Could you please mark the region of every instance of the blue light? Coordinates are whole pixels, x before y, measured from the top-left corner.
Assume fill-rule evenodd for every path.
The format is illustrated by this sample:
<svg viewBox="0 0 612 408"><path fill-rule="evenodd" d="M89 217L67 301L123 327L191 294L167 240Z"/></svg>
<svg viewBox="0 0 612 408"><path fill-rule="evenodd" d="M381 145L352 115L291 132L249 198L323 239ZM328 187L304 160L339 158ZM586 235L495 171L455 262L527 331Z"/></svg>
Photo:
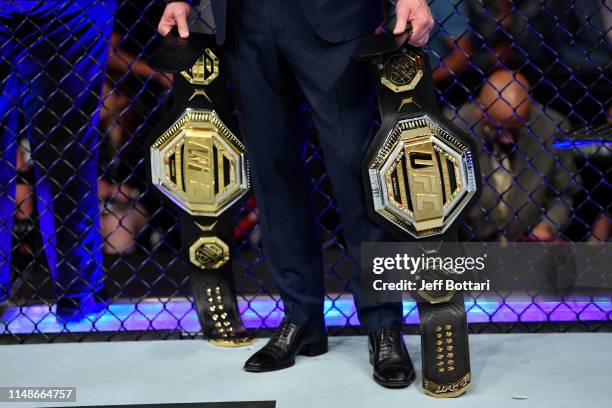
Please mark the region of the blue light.
<svg viewBox="0 0 612 408"><path fill-rule="evenodd" d="M135 304L121 301L113 302L104 313L91 315L81 321L64 324L56 319L53 313L54 305L36 305L17 307L8 307L0 321L0 329L3 334L53 333L72 332L104 332L174 330L195 333L200 331L200 325L194 308L190 301L184 298L166 299L155 298L142 301ZM565 302L553 301L542 301L534 302L529 298L506 300L507 301L472 299L465 302L468 322L472 323L555 322L594 321L612 321L612 298L598 299L592 302L583 298ZM266 297L240 300L239 306L245 327L252 329L262 327L272 328L277 326L283 316L282 302ZM352 297L345 295L335 299L326 299L325 304L326 322L329 327L359 324ZM413 300L405 300L403 304L405 324L419 324L417 305Z"/></svg>

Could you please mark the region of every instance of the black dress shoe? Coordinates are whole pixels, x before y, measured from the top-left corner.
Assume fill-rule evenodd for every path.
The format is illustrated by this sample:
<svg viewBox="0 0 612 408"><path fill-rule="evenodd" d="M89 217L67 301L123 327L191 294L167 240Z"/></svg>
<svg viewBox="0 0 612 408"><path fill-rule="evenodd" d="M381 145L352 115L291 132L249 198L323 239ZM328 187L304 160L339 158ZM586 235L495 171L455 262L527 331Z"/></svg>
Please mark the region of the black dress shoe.
<svg viewBox="0 0 612 408"><path fill-rule="evenodd" d="M291 323L284 319L274 333L272 337L264 347L258 351L248 359L244 366L245 370L251 372L265 372L283 369L294 365L296 355L315 356L323 354L328 351L327 333L323 330Z"/></svg>
<svg viewBox="0 0 612 408"><path fill-rule="evenodd" d="M376 382L384 387L393 388L403 388L408 386L415 378L414 368L408 352L402 335L400 331L395 329L383 328L369 335L369 354L370 362L374 368L373 377Z"/></svg>

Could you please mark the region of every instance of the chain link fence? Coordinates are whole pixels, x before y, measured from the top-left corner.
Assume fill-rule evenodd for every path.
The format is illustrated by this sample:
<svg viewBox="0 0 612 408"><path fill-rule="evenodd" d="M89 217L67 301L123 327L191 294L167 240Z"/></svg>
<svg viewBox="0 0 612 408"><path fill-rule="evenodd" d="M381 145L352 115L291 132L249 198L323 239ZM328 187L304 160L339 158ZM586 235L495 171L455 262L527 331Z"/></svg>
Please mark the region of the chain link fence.
<svg viewBox="0 0 612 408"><path fill-rule="evenodd" d="M25 2L0 0L0 264L0 335L3 342L47 341L96 339L193 337L200 332L185 263L181 258L178 216L153 195L145 174L145 140L164 113L173 78L155 73L142 58L153 41L164 2L118 0ZM483 173L483 196L462 227L462 239L472 241L535 241L609 242L611 209L610 93L612 3L607 0L434 0L429 2L436 21L429 45L435 83L442 109L482 145L478 153ZM468 319L474 331L608 330L612 319L612 298L585 296L581 300L547 299L535 294L517 296L501 293L493 297L467 296ZM348 288L349 267L339 215L306 103L300 110L301 131L309 136L302 158L312 180L312 195L325 257L326 289L326 319L332 333L359 333L359 324ZM274 287L261 249L257 205L251 197L235 216L236 249L232 267L244 326L262 334L282 319L282 302ZM495 88L499 72L512 72L528 93L504 120L481 106L487 86ZM204 2L192 16L192 29L214 32L210 4ZM485 142L488 133L520 137L523 149L493 146ZM418 331L416 304L406 300L404 313L408 331ZM84 317L73 322L60 318L78 305ZM572 131L588 135L581 143L571 143Z"/></svg>

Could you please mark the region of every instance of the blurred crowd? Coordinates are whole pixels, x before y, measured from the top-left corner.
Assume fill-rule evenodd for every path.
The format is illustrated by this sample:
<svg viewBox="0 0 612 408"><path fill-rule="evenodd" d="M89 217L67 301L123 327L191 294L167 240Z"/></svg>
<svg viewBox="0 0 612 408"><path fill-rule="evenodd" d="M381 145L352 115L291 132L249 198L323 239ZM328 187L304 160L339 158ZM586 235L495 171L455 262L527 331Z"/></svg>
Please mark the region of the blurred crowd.
<svg viewBox="0 0 612 408"><path fill-rule="evenodd" d="M610 142L605 143L592 131L593 142L558 148L573 130L586 129L583 133L610 122L612 19L612 2L608 0L433 0L429 2L436 22L429 46L431 64L441 106L447 115L477 141L484 188L479 204L472 210L462 229L462 239L493 241L535 240L608 241L611 233ZM148 190L144 165L145 141L163 111L173 78L154 72L142 59L143 54L154 38L163 2L151 1L106 2L112 10L112 30L102 38L106 56L100 106L96 129L100 136L96 192L100 211L99 227L104 255L123 255L179 245L175 216L161 207ZM38 256L45 241L37 231L36 185L40 175L35 177L32 140L18 131L16 149L16 178L12 252L17 255L12 262L19 263ZM257 205L251 198L243 218L237 220L236 234L256 241ZM193 20L193 26L205 31L213 25L208 4L204 1ZM316 200L321 207L327 206L331 191L325 191ZM337 222L337 217L324 216L319 221L330 230L336 228L325 224ZM316 166L313 179L318 179L325 170ZM1 10L0 15L8 21L11 11ZM10 98L5 87L0 99ZM5 56L4 69L12 69Z"/></svg>

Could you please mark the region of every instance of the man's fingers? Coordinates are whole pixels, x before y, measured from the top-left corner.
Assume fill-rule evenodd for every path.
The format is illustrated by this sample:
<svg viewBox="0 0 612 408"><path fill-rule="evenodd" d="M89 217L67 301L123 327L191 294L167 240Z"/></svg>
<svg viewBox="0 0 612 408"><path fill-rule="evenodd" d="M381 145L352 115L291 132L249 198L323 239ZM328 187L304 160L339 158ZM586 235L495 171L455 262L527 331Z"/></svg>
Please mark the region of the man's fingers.
<svg viewBox="0 0 612 408"><path fill-rule="evenodd" d="M420 46L419 40L422 39L423 35L423 29L422 24L418 21L413 20L412 23L412 30L410 38L409 43L414 46Z"/></svg>
<svg viewBox="0 0 612 408"><path fill-rule="evenodd" d="M173 25L168 23L163 20L159 23L158 27L158 31L162 36L166 36L171 30L173 26Z"/></svg>
<svg viewBox="0 0 612 408"><path fill-rule="evenodd" d="M174 27L177 27L181 38L187 38L189 35L189 30L187 20L187 18L190 12L190 5L186 2L175 2L171 3L168 3L160 20L158 27L158 32L165 37Z"/></svg>
<svg viewBox="0 0 612 408"><path fill-rule="evenodd" d="M179 11L175 17L177 23L179 34L181 38L188 38L189 36L189 30L187 21L187 17L184 12Z"/></svg>
<svg viewBox="0 0 612 408"><path fill-rule="evenodd" d="M412 26L412 32L411 37L409 43L414 46L420 47L426 45L429 39L429 35L434 25L434 21L432 16L428 14L424 14L419 16L418 18L414 18L411 22Z"/></svg>
<svg viewBox="0 0 612 408"><path fill-rule="evenodd" d="M406 30L408 18L409 13L407 8L403 7L398 7L396 10L396 24L394 29L393 34L397 35L402 34Z"/></svg>
<svg viewBox="0 0 612 408"><path fill-rule="evenodd" d="M412 46L420 47L426 44L428 39L428 35L429 31L425 29L427 28L419 21L413 21L412 32L409 42Z"/></svg>
<svg viewBox="0 0 612 408"><path fill-rule="evenodd" d="M409 42L412 46L419 47L426 45L428 41L430 32L434 25L434 21L426 0L398 0L396 8L396 14L397 22L393 33L397 35L403 33L406 29L408 22L412 27L412 31Z"/></svg>
<svg viewBox="0 0 612 408"><path fill-rule="evenodd" d="M417 38L411 37L410 41L409 39L409 44L415 47L421 47L427 44L429 39L429 38L428 34Z"/></svg>

